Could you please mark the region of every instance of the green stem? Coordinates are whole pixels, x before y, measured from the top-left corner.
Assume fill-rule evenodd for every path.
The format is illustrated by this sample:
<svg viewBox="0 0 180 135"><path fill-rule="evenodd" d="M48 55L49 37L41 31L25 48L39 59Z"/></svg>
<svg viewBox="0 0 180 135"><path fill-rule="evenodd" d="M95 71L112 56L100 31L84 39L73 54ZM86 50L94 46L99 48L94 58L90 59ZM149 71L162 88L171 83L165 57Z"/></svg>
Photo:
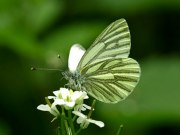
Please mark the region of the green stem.
<svg viewBox="0 0 180 135"><path fill-rule="evenodd" d="M87 118L88 120L91 116L96 102L96 100L93 100L93 102L91 106L91 109L87 116Z"/></svg>
<svg viewBox="0 0 180 135"><path fill-rule="evenodd" d="M81 132L83 128L79 128L75 135L77 135Z"/></svg>
<svg viewBox="0 0 180 135"><path fill-rule="evenodd" d="M120 126L118 130L116 135L120 135L121 130L122 132L123 125L120 125Z"/></svg>
<svg viewBox="0 0 180 135"><path fill-rule="evenodd" d="M60 107L62 108L61 121L61 131L62 135L66 135L65 128L64 119L65 121L65 116L64 107Z"/></svg>
<svg viewBox="0 0 180 135"><path fill-rule="evenodd" d="M76 120L77 116L75 114L72 120L74 122Z"/></svg>
<svg viewBox="0 0 180 135"><path fill-rule="evenodd" d="M75 131L73 123L72 115L71 110L68 110L68 119L70 127L71 127L72 135L75 135Z"/></svg>
<svg viewBox="0 0 180 135"><path fill-rule="evenodd" d="M70 132L67 120L64 120L64 122L66 130L67 135L69 135L69 131Z"/></svg>
<svg viewBox="0 0 180 135"><path fill-rule="evenodd" d="M59 126L58 125L57 134L60 135L61 135L61 130ZM60 118L57 119L60 120Z"/></svg>
<svg viewBox="0 0 180 135"><path fill-rule="evenodd" d="M49 97L45 97L45 100L49 107L51 107L52 104L51 103L48 98Z"/></svg>

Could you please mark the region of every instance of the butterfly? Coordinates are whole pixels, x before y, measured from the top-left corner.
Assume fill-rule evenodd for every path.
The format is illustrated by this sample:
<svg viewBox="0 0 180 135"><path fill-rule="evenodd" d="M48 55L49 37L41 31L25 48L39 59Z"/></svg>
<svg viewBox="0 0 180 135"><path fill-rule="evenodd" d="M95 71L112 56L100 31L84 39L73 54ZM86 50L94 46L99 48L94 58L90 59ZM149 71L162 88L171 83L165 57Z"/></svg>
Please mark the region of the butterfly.
<svg viewBox="0 0 180 135"><path fill-rule="evenodd" d="M73 45L70 50L68 62L69 71L63 73L64 77L68 80L68 85L70 89L77 90L86 91L88 94L96 99L105 103L116 103L126 98L133 90L137 84L139 80L140 76L140 67L137 61L131 58L128 58L130 51L131 43L130 38L130 34L129 30L128 25L125 19L119 19L112 23L99 35L91 46L86 51L81 45L77 44Z"/></svg>

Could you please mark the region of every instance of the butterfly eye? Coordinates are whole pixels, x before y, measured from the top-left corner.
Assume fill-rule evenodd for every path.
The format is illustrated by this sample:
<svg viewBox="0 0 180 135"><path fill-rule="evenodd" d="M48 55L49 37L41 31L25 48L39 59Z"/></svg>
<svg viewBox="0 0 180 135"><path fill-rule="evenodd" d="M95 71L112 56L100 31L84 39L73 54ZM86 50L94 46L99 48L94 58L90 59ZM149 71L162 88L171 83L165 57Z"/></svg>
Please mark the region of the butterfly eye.
<svg viewBox="0 0 180 135"><path fill-rule="evenodd" d="M78 82L76 81L75 80L75 85L78 86Z"/></svg>

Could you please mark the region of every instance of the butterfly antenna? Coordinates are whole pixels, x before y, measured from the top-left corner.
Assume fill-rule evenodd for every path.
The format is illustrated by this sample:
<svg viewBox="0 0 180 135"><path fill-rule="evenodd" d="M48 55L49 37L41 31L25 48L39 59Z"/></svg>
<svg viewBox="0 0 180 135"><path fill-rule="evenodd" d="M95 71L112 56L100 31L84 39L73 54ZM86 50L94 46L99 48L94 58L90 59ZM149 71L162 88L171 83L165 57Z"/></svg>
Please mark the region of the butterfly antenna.
<svg viewBox="0 0 180 135"><path fill-rule="evenodd" d="M61 55L60 57L59 53L57 57L60 59L61 59Z"/></svg>
<svg viewBox="0 0 180 135"><path fill-rule="evenodd" d="M62 72L64 70L58 69L46 68L42 68L32 67L31 68L32 71L36 70L47 71L61 71ZM62 62L61 56L58 54L57 58Z"/></svg>
<svg viewBox="0 0 180 135"><path fill-rule="evenodd" d="M44 71L61 71L62 72L64 70L57 69L45 68L39 68L31 67L32 72L33 71L37 70Z"/></svg>
<svg viewBox="0 0 180 135"><path fill-rule="evenodd" d="M63 62L63 60L59 54L58 54L57 58L59 59L62 64Z"/></svg>

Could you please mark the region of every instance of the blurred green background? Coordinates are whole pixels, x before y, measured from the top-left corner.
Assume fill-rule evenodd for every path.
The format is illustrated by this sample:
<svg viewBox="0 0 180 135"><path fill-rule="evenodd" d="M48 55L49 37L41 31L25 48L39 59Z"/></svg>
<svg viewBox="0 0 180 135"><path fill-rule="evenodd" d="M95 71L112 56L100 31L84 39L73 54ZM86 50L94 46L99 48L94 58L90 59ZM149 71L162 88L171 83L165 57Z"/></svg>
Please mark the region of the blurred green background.
<svg viewBox="0 0 180 135"><path fill-rule="evenodd" d="M104 28L114 21L121 18L125 18L129 25L131 33L132 45L130 57L134 58L140 63L142 70L142 75L139 83L135 90L126 100L114 105L97 102L96 109L92 117L105 122L105 127L102 129L92 125L81 134L89 135L96 134L115 135L120 124L124 125L121 135L157 135L161 134L166 135L180 135L180 45L180 1L178 0L116 0L93 0L89 1L75 0L0 0L0 135L55 135L56 131L56 122L51 124L50 122L52 118L49 114L37 110L36 108L39 104L44 103L44 96L52 95L52 91L64 86L62 79L61 73L56 71L40 71L34 72L30 71L30 66L52 68L67 69L67 60L70 47L75 43L80 43L87 49ZM61 60L57 59L58 53L61 57Z"/></svg>

